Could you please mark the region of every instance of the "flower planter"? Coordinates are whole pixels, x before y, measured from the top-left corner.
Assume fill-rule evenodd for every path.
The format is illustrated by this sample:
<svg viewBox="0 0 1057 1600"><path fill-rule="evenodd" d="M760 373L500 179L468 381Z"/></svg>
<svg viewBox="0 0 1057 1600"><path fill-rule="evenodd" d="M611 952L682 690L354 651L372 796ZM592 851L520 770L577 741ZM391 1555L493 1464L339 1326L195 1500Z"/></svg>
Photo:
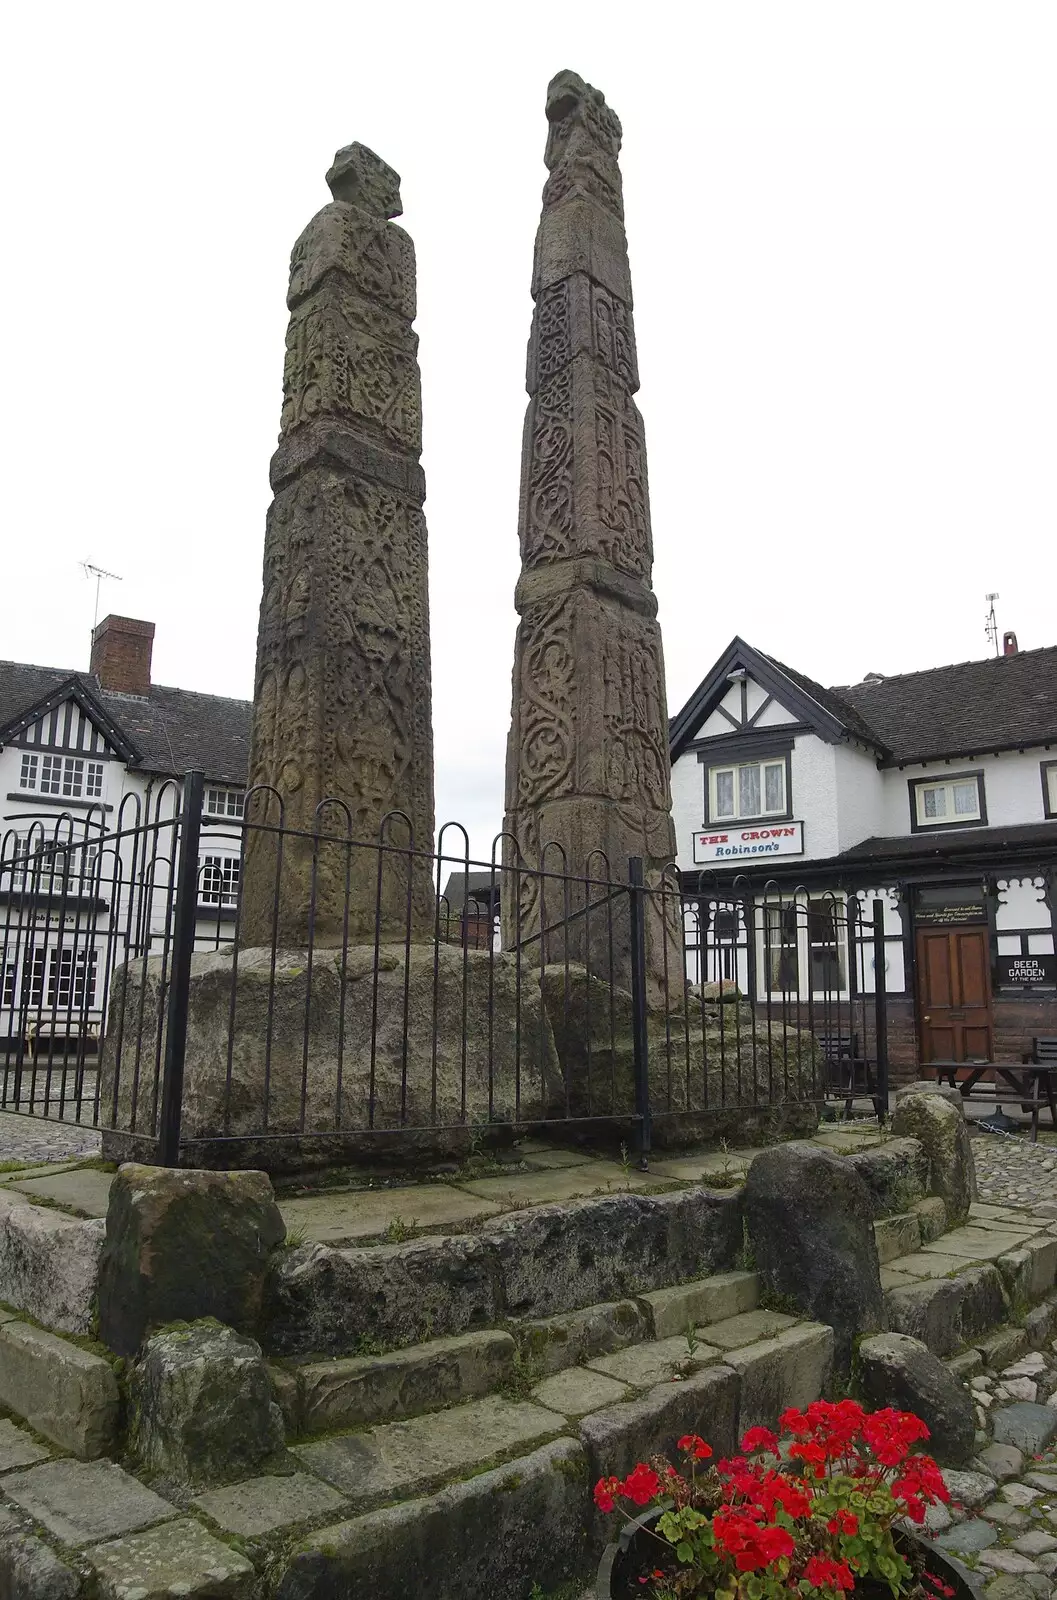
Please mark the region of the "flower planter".
<svg viewBox="0 0 1057 1600"><path fill-rule="evenodd" d="M646 1586L639 1583L639 1578L656 1567L659 1547L649 1530L662 1513L662 1508L653 1508L625 1526L618 1539L607 1547L598 1570L595 1589L596 1600L641 1600ZM908 1557L913 1547L927 1552L928 1570L954 1590L953 1600L978 1600L983 1586L968 1569L955 1559L926 1540L911 1534L899 1534L896 1540ZM891 1591L882 1585L872 1583L855 1588L854 1594L865 1600L891 1600Z"/></svg>

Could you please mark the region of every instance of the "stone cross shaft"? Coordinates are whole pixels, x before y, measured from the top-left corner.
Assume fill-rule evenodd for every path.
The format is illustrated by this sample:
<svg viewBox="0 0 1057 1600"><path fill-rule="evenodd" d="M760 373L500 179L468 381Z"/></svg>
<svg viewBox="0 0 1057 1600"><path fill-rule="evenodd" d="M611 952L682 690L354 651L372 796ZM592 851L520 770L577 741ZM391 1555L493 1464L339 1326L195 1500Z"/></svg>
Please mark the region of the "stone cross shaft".
<svg viewBox="0 0 1057 1600"><path fill-rule="evenodd" d="M603 877L626 883L629 856L645 858L647 882L655 883L674 856L664 668L656 600L651 587L652 546L643 423L633 398L638 385L630 277L618 161L622 127L601 93L570 72L562 72L548 86L548 169L531 286L535 305L529 347L519 526L522 569L515 596L518 616L506 782L506 829L517 840L526 866ZM505 896L505 943L534 935L542 918L538 881L522 879L519 905L511 892ZM658 984L667 952L655 926L648 942L650 977ZM582 919L563 944L564 953L586 960L588 936ZM548 925L561 915L561 889L547 889L542 915ZM629 968L626 936L616 952L614 978L625 986ZM604 916L594 916L595 935L604 941Z"/></svg>
<svg viewBox="0 0 1057 1600"><path fill-rule="evenodd" d="M292 249L281 440L270 467L274 497L267 519L249 771L250 784L264 786L249 804L239 943L298 948L309 940L330 947L373 940L377 922L384 940L432 929L433 772L426 529L422 506L420 373L417 360L415 255L411 239L390 220L401 213L398 175L363 145L340 150L327 179L334 198L310 222ZM373 846L383 831L391 853L345 845L347 837ZM280 803L284 837L264 830L279 822Z"/></svg>

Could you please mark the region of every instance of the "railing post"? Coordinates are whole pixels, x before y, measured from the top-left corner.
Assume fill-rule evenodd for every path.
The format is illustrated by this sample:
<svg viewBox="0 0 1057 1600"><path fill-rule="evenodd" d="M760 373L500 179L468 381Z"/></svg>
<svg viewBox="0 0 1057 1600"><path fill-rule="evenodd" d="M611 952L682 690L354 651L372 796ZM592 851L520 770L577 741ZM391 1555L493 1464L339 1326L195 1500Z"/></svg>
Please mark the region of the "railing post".
<svg viewBox="0 0 1057 1600"><path fill-rule="evenodd" d="M639 1167L644 1171L648 1170L651 1142L651 1120L648 1072L648 1020L646 980L645 913L644 863L641 857L631 857L628 864L629 882L630 939L633 1040L633 1057L638 1138Z"/></svg>
<svg viewBox="0 0 1057 1600"><path fill-rule="evenodd" d="M881 1125L887 1120L889 1108L889 1074L887 1028L886 963L884 921L884 902L876 898L873 903L873 940L875 987L875 1035L877 1066L877 1116Z"/></svg>
<svg viewBox="0 0 1057 1600"><path fill-rule="evenodd" d="M179 1162L185 1053L191 968L197 913L200 830L204 795L204 773L198 769L185 772L180 814L178 863L166 1019L166 1033L159 1131L159 1159L162 1166L176 1167Z"/></svg>

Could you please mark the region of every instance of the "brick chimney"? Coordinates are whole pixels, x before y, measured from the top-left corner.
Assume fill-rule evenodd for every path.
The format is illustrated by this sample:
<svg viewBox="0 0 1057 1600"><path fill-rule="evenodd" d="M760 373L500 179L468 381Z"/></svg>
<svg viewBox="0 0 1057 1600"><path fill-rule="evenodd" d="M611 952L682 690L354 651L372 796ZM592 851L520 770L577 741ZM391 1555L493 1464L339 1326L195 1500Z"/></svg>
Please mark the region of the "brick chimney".
<svg viewBox="0 0 1057 1600"><path fill-rule="evenodd" d="M152 651L155 625L151 622L109 615L93 630L90 670L97 678L103 690L144 697L149 693Z"/></svg>
<svg viewBox="0 0 1057 1600"><path fill-rule="evenodd" d="M1007 656L1018 654L1018 645L1016 633L1012 631L1006 631L1003 636L1003 654Z"/></svg>

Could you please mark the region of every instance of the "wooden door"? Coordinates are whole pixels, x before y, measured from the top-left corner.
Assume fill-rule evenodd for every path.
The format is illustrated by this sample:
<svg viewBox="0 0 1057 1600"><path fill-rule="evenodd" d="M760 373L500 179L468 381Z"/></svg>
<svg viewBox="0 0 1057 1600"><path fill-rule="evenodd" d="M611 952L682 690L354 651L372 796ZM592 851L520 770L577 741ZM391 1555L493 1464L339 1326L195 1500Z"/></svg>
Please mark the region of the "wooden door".
<svg viewBox="0 0 1057 1600"><path fill-rule="evenodd" d="M917 936L918 1008L922 1061L978 1062L992 1059L989 935L986 927L921 929Z"/></svg>

